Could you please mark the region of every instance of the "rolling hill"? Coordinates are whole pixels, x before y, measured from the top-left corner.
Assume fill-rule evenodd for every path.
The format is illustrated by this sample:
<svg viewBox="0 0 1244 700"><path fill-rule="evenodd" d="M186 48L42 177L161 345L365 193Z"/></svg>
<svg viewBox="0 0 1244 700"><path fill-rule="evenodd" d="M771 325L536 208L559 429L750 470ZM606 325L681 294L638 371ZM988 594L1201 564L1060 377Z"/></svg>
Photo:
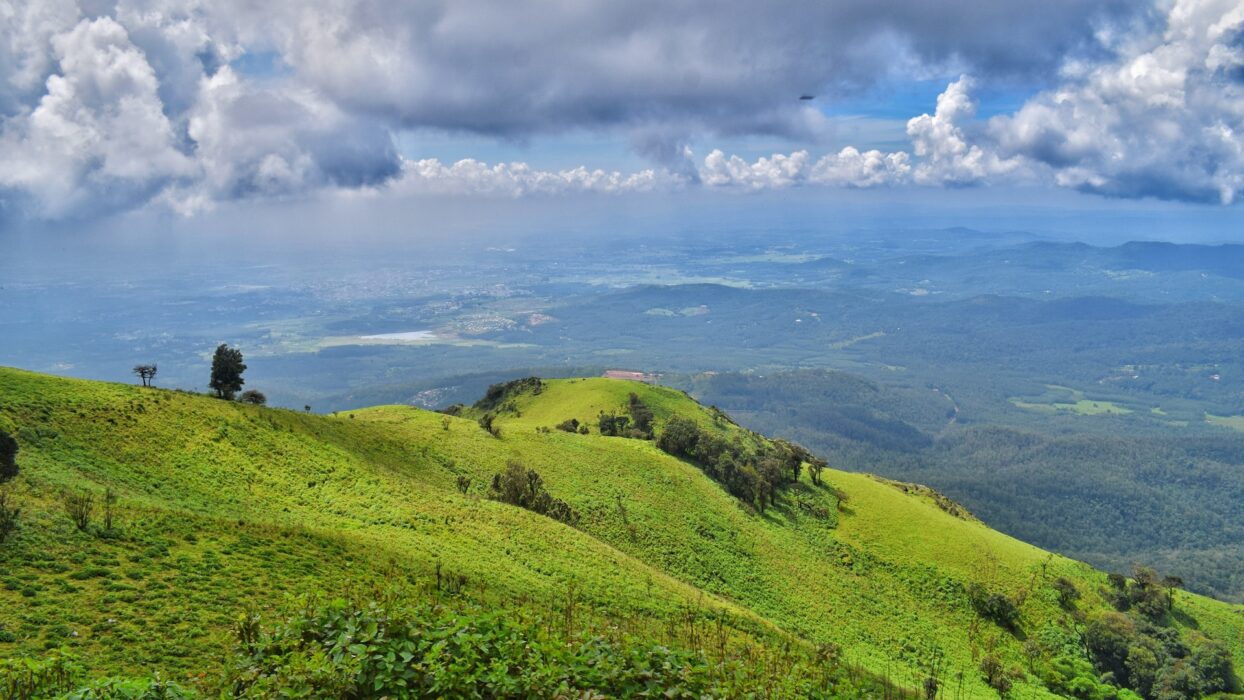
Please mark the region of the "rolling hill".
<svg viewBox="0 0 1244 700"><path fill-rule="evenodd" d="M573 644L600 637L637 668L669 650L705 662L708 694L780 696L876 696L932 690L940 697L997 697L999 686L1015 697L1136 697L1103 682L1148 679L1135 661L1103 679L1111 660L1093 635L1106 630L1136 647L1160 638L1149 694L1176 687L1175 667L1214 658L1244 668L1244 609L1192 594L1169 591L1170 609L1154 607L1143 574L1130 583L998 533L931 489L828 468L814 484L807 469L762 510L733 496L694 459L677 459L652 440L600 435L597 416L628 411L631 393L653 412L658 435L676 418L688 419L747 458L774 445L673 389L605 379L534 380L497 387L479 404L444 414L398 405L319 415L253 406L188 393L77 380L0 368L0 429L18 437L20 476L5 488L22 509L18 530L0 545L0 655L12 669L19 659L75 657L81 678L162 676L206 695L249 687L237 680L259 667L248 619L279 636L281 621L326 599L401 601L429 615L483 615L500 610L534 640ZM490 498L490 483L512 463L537 471L549 493L575 510L573 526ZM88 495L94 500L89 524L76 527L66 497ZM585 435L556 428L571 418L591 427ZM607 694L630 694L627 686L600 681ZM694 685L682 671L665 688ZM1228 668L1225 685L1240 687Z"/></svg>

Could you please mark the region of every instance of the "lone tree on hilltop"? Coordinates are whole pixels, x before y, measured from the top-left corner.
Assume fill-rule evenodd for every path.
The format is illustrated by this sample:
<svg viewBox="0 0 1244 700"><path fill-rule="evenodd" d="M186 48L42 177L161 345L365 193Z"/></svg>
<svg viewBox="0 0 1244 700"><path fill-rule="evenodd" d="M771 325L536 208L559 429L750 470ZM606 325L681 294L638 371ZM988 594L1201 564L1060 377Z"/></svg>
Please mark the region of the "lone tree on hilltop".
<svg viewBox="0 0 1244 700"><path fill-rule="evenodd" d="M240 351L223 343L217 347L213 359L209 386L215 393L217 397L231 401L244 384L242 374L247 368Z"/></svg>
<svg viewBox="0 0 1244 700"><path fill-rule="evenodd" d="M157 373L157 364L138 364L131 370L135 375L139 377L144 387L150 387Z"/></svg>
<svg viewBox="0 0 1244 700"><path fill-rule="evenodd" d="M0 429L0 483L8 481L17 476L19 470L16 461L16 456L19 450L19 446L15 438L4 431Z"/></svg>

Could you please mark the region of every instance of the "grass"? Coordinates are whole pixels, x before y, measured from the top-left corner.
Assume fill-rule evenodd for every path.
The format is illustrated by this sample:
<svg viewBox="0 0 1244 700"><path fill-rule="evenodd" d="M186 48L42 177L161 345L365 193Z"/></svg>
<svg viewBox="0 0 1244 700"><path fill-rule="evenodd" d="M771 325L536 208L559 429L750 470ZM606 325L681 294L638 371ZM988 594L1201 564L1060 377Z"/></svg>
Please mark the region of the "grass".
<svg viewBox="0 0 1244 700"><path fill-rule="evenodd" d="M1125 415L1133 413L1133 409L1116 402L1102 399L1088 399L1083 391L1064 386L1047 384L1045 393L1035 397L1009 399L1011 404L1022 409L1047 413L1056 413L1061 412L1084 416ZM1155 415L1166 415L1155 411L1151 411Z"/></svg>
<svg viewBox="0 0 1244 700"><path fill-rule="evenodd" d="M1206 414L1205 421L1210 424L1219 425L1239 431L1244 431L1244 416L1235 415L1231 416L1222 416Z"/></svg>
<svg viewBox="0 0 1244 700"><path fill-rule="evenodd" d="M1005 536L970 518L956 517L927 490L902 488L865 475L826 470L822 487L803 480L763 515L743 505L690 464L661 453L651 442L597 435L594 418L602 411L623 411L632 391L653 409L659 426L678 413L744 444L762 440L672 389L609 379L552 380L513 399L497 419L500 438L481 430L472 411L457 419L405 406L385 406L326 416L247 406L190 394L59 378L0 368L0 428L19 435L22 472L16 490L26 506L20 533L0 548L0 656L35 654L62 645L81 653L96 674L161 672L180 680L215 671L227 656L231 624L242 607L275 610L289 593L363 593L394 585L439 593L441 580L453 580L458 593L482 604L582 610L590 617L633 620L636 632L658 638L688 609L725 620L732 644L765 647L838 645L847 660L908 687L918 687L936 659L943 659L943 682L959 684L964 697L994 697L976 670L983 649L995 648L1008 664L1023 665L1023 639L977 619L964 591L971 582L1020 599L1023 634L1077 624L1059 605L1051 581L1071 577L1083 594L1079 615L1104 611L1104 574ZM552 495L568 501L582 516L578 529L484 498L488 482L511 459L538 470ZM1244 664L1244 630L1240 608L1180 593L1181 624L1210 631L1230 644L1237 664ZM114 533L76 531L59 504L62 490L118 492L121 524ZM588 436L547 429L573 416L594 426ZM1029 677L1017 686L1022 696L1049 696L1037 680ZM458 491L459 476L470 480L466 494Z"/></svg>

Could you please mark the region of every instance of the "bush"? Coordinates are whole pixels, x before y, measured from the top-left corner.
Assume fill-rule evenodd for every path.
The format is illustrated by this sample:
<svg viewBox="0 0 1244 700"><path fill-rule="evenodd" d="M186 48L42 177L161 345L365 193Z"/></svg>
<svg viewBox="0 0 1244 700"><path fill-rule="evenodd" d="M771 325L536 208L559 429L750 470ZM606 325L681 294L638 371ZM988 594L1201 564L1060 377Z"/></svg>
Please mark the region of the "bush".
<svg viewBox="0 0 1244 700"><path fill-rule="evenodd" d="M13 658L0 660L0 697L9 700L32 700L36 698L53 697L70 689L81 670L72 660L60 653L54 653L42 659Z"/></svg>
<svg viewBox="0 0 1244 700"><path fill-rule="evenodd" d="M549 517L573 526L577 524L579 517L578 513L562 500L552 497L544 487L542 479L538 473L515 461L510 461L504 471L495 475L489 493L489 498L518 506Z"/></svg>
<svg viewBox="0 0 1244 700"><path fill-rule="evenodd" d="M496 414L489 412L481 416L477 421L479 425L491 435L499 439L501 434L500 426L495 424Z"/></svg>
<svg viewBox="0 0 1244 700"><path fill-rule="evenodd" d="M1017 629L1019 614L1018 608L1011 599L1001 593L990 593L981 584L974 582L968 586L967 593L974 609L980 616L993 622L1003 628L1012 631Z"/></svg>
<svg viewBox="0 0 1244 700"><path fill-rule="evenodd" d="M63 499L63 504L66 512L79 530L84 531L88 529L94 506L94 495L88 491L75 492L71 491L64 494Z"/></svg>
<svg viewBox="0 0 1244 700"><path fill-rule="evenodd" d="M578 432L580 424L576 418L571 418L556 425L555 427L559 430L572 433Z"/></svg>
<svg viewBox="0 0 1244 700"><path fill-rule="evenodd" d="M4 542L17 529L21 511L17 504L16 500L8 489L0 486L0 543Z"/></svg>
<svg viewBox="0 0 1244 700"><path fill-rule="evenodd" d="M230 686L238 698L305 697L377 698L388 697L485 697L492 698L632 696L697 697L712 695L708 669L698 657L654 645L628 648L595 637L568 643L540 634L537 629L521 626L506 612L454 612L434 606L392 611L376 605L354 606L338 600L282 621L267 635L248 625L239 636L239 657Z"/></svg>
<svg viewBox="0 0 1244 700"><path fill-rule="evenodd" d="M172 682L157 679L107 679L99 681L61 696L60 700L189 700L194 697L191 693Z"/></svg>
<svg viewBox="0 0 1244 700"><path fill-rule="evenodd" d="M16 459L19 450L19 446L17 440L7 432L0 430L0 484L13 479L18 475L19 470Z"/></svg>
<svg viewBox="0 0 1244 700"><path fill-rule="evenodd" d="M239 395L238 400L244 403L255 405L266 405L267 400L265 395L260 391L251 389L243 392Z"/></svg>

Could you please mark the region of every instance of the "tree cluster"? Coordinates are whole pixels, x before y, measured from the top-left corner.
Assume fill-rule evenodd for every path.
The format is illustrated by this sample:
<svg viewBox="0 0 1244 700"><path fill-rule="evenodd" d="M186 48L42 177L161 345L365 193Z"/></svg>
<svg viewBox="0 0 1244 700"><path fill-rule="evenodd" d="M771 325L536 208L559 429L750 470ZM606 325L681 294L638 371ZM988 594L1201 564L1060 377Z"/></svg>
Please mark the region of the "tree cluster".
<svg viewBox="0 0 1244 700"><path fill-rule="evenodd" d="M657 440L657 447L669 454L693 462L708 476L724 486L733 495L763 512L766 507L774 503L781 488L798 481L804 463L816 460L804 447L781 440L768 441L752 452L744 450L739 442L730 442L717 433L702 429L694 420L680 416L673 416ZM816 472L819 481L819 467Z"/></svg>
<svg viewBox="0 0 1244 700"><path fill-rule="evenodd" d="M553 497L544 486L542 479L537 472L516 461L510 461L504 470L494 476L489 492L491 499L518 506L573 526L577 525L580 515L564 501Z"/></svg>
<svg viewBox="0 0 1244 700"><path fill-rule="evenodd" d="M650 440L654 438L654 413L633 391L629 396L627 410L629 415L618 415L614 413L601 413L598 418L598 427L602 436L611 436Z"/></svg>
<svg viewBox="0 0 1244 700"><path fill-rule="evenodd" d="M1202 697L1229 689L1234 675L1230 653L1223 644L1193 630L1184 640L1175 629L1155 625L1143 620L1138 621L1122 613L1112 611L1090 622L1084 632L1084 643L1097 670L1104 681L1133 690L1148 700L1182 700Z"/></svg>
<svg viewBox="0 0 1244 700"><path fill-rule="evenodd" d="M1133 576L1130 580L1121 574L1113 573L1108 576L1110 587L1107 597L1115 608L1121 612L1134 610L1150 621L1157 621L1174 608L1174 592L1183 585L1183 580L1176 576L1170 576L1160 579L1156 571L1148 567L1139 566L1134 569Z"/></svg>
<svg viewBox="0 0 1244 700"><path fill-rule="evenodd" d="M514 397L527 391L537 395L543 391L543 381L538 377L533 376L490 385L486 391L484 396L475 403L473 408L487 412L499 410L507 410L506 403Z"/></svg>
<svg viewBox="0 0 1244 700"><path fill-rule="evenodd" d="M148 387L152 386L154 378L158 371L157 364L140 364L133 367L131 372L139 377L144 387Z"/></svg>

